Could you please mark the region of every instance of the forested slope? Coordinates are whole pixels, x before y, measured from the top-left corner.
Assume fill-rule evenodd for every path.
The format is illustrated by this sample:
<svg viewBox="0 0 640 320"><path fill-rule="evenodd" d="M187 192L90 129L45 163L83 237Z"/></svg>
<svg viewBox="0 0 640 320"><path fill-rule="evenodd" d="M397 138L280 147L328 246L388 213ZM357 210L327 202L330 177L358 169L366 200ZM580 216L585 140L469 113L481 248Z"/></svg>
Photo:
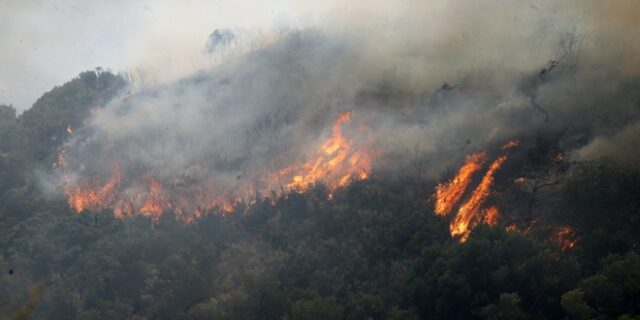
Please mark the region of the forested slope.
<svg viewBox="0 0 640 320"><path fill-rule="evenodd" d="M0 106L0 315L5 318L88 319L577 319L640 319L640 196L640 170L608 160L565 162L550 186L517 186L509 170L496 178L493 199L503 209L504 219L494 226L480 224L463 244L449 236L449 220L434 214L432 197L437 181L421 176L419 165L396 172L380 171L331 193L320 183L307 191L256 195L254 202L236 206L231 214L215 209L189 225L166 213L156 222L142 215L118 219L111 211L74 213L63 196L43 194L38 172L51 168L69 128L81 127L93 108L101 106L127 88L125 79L105 71L89 71L43 95L31 108L18 117L10 106ZM527 178L546 179L551 165L546 159L562 150L552 132L539 131L524 140L519 172L527 172Z"/></svg>

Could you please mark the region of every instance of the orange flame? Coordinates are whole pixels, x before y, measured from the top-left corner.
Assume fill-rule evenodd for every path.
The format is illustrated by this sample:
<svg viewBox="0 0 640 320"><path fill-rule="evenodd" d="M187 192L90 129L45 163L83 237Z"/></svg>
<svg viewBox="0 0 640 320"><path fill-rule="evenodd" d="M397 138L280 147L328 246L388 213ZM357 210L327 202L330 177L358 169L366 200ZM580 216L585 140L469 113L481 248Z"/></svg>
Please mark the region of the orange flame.
<svg viewBox="0 0 640 320"><path fill-rule="evenodd" d="M497 207L493 206L484 211L484 215L483 222L488 225L490 226L494 226L497 224L499 217L499 211Z"/></svg>
<svg viewBox="0 0 640 320"><path fill-rule="evenodd" d="M480 183L473 192L468 201L460 207L457 214L450 224L450 232L452 236L459 236L461 242L465 242L470 233L470 229L476 226L481 219L481 207L490 193L490 188L494 181L494 174L502 165L506 161L507 157L505 154L499 157L490 165L488 170L483 177ZM497 209L495 212L497 217Z"/></svg>
<svg viewBox="0 0 640 320"><path fill-rule="evenodd" d="M159 181L155 179L151 179L149 186L149 192L146 198L145 202L139 210L142 213L146 213L151 215L154 220L157 220L161 214L169 208L169 204L164 200L162 185Z"/></svg>
<svg viewBox="0 0 640 320"><path fill-rule="evenodd" d="M459 170L455 177L446 183L443 183L436 186L435 199L435 211L436 215L443 216L448 214L463 195L469 184L475 172L481 169L486 157L486 152L481 152L467 156L466 162Z"/></svg>
<svg viewBox="0 0 640 320"><path fill-rule="evenodd" d="M120 166L115 162L112 167L112 176L108 182L101 186L99 182L94 180L85 180L80 183L86 186L85 187L75 186L68 186L65 190L69 204L75 211L79 213L86 209L93 210L98 210L106 208L105 204L114 196L117 188L122 178L122 172Z"/></svg>
<svg viewBox="0 0 640 320"><path fill-rule="evenodd" d="M351 182L368 178L374 153L362 148L356 148L354 140L344 136L342 130L344 125L351 120L352 112L340 113L333 124L330 138L322 142L312 161L290 166L255 178L257 184L246 183L232 187L216 184L211 181L202 181L186 173L179 183L164 183L149 173L138 179L130 177L126 179L119 165L114 162L111 175L106 183L101 184L99 179L84 178L76 181L69 178L67 171L67 163L64 150L60 151L58 160L53 166L63 172L62 182L70 207L79 213L85 210L97 210L112 208L116 217L123 218L137 213L149 215L155 223L164 212L171 210L180 219L185 222L192 222L210 210L216 208L222 213L229 213L235 211L238 204L259 193L266 194L279 188L304 192L313 184L321 181L325 183L330 192Z"/></svg>
<svg viewBox="0 0 640 320"><path fill-rule="evenodd" d="M503 150L507 149L511 149L517 147L519 145L519 141L518 139L514 139L512 140L511 140L502 146L502 147Z"/></svg>
<svg viewBox="0 0 640 320"><path fill-rule="evenodd" d="M553 238L560 246L563 251L566 250L575 248L579 239L576 237L575 229L569 226L564 226L559 228L554 235Z"/></svg>
<svg viewBox="0 0 640 320"><path fill-rule="evenodd" d="M363 180L368 177L372 161L372 155L363 150L354 150L353 145L353 140L345 138L342 133L342 128L343 124L351 120L352 112L344 112L339 115L332 127L332 134L330 138L323 143L318 151L315 159L306 163L289 167L283 169L277 174L275 179L278 180L285 178L284 186L290 189L302 192L306 191L309 186L321 181L325 183L330 191L348 184L354 180Z"/></svg>
<svg viewBox="0 0 640 320"><path fill-rule="evenodd" d="M471 231L478 223L482 222L492 226L496 225L500 216L498 208L494 206L484 209L483 206L491 192L491 186L493 185L495 173L499 170L507 159L507 155L502 155L495 159L490 165L479 184L478 184L469 197L458 209L457 213L450 223L450 233L452 237L458 237L460 242L464 242L469 236ZM447 215L460 200L468 186L474 173L479 170L482 166L486 157L486 152L481 152L475 154L469 155L465 163L459 170L455 178L448 182L437 186L434 195L436 201L434 210L436 215L442 216ZM517 147L519 143L519 139L514 139L502 146L503 150ZM525 180L520 178L515 180L516 183L521 183ZM509 230L516 230L516 225L506 228Z"/></svg>
<svg viewBox="0 0 640 320"><path fill-rule="evenodd" d="M519 230L518 226L514 223L511 224L504 228L508 232L515 232L519 231Z"/></svg>
<svg viewBox="0 0 640 320"><path fill-rule="evenodd" d="M73 130L71 126L69 125L67 125L66 130L67 134L70 135L73 133Z"/></svg>

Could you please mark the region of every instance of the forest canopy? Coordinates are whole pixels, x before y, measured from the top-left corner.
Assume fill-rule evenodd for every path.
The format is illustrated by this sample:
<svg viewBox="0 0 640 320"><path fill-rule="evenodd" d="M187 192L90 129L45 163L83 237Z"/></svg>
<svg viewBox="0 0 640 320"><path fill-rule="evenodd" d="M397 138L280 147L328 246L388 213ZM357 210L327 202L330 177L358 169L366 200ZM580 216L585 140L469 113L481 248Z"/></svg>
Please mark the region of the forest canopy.
<svg viewBox="0 0 640 320"><path fill-rule="evenodd" d="M94 107L103 105L127 88L126 80L107 71L89 71L43 95L32 108L18 116L11 106L0 105L0 241L3 252L0 262L0 311L4 318L97 319L466 319L474 318L491 319L634 319L640 316L640 258L638 248L640 169L604 158L596 161L573 161L560 171L547 158L561 149L553 133L538 131L523 147L521 165L528 178L549 179L551 173L559 180L538 190L529 185L509 185L508 178L498 176L492 200L502 208L513 208L507 220L491 226L481 223L462 244L449 235L448 221L434 214L431 194L438 181L421 177L419 164L391 178L384 171L330 192L321 182L304 191L256 195L252 203L237 206L229 214L216 207L192 223L186 223L167 213L154 222L150 216L114 217L112 209L75 213L63 198L42 194L38 172L51 166L67 136L66 127L79 128ZM572 228L569 241L556 231L560 227ZM533 208L527 204L535 196Z"/></svg>

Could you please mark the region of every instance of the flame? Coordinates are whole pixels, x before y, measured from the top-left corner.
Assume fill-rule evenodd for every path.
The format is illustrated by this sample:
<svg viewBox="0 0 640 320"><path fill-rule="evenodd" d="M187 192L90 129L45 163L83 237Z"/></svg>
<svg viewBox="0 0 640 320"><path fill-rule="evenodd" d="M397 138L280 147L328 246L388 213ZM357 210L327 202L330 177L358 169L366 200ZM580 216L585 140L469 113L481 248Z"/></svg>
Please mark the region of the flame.
<svg viewBox="0 0 640 320"><path fill-rule="evenodd" d="M470 197L459 209L457 214L450 224L450 231L451 235L460 237L460 241L463 242L467 239L470 233L470 229L474 227L480 221L481 207L490 193L490 188L494 181L494 174L502 165L507 159L507 155L502 155L493 162L483 177L481 182L474 190Z"/></svg>
<svg viewBox="0 0 640 320"><path fill-rule="evenodd" d="M519 231L519 230L518 226L514 223L513 223L509 225L504 229L508 232L515 232Z"/></svg>
<svg viewBox="0 0 640 320"><path fill-rule="evenodd" d="M519 139L515 139L511 140L503 145L501 149L505 150L507 149L511 149L517 147L519 144Z"/></svg>
<svg viewBox="0 0 640 320"><path fill-rule="evenodd" d="M66 130L67 134L70 135L73 133L73 130L71 126L69 125L67 125Z"/></svg>
<svg viewBox="0 0 640 320"><path fill-rule="evenodd" d="M142 213L150 214L154 221L158 219L160 215L170 207L169 203L164 199L162 185L159 181L155 179L151 179L149 186L149 192L145 202L139 210Z"/></svg>
<svg viewBox="0 0 640 320"><path fill-rule="evenodd" d="M122 171L118 163L114 163L112 167L112 174L110 180L103 185L101 185L98 180L86 179L79 183L84 187L76 186L68 186L65 190L69 204L75 211L79 213L86 209L93 210L100 210L106 208L105 204L114 196L117 188L122 178Z"/></svg>
<svg viewBox="0 0 640 320"><path fill-rule="evenodd" d="M488 208L482 208L491 192L491 187L494 181L494 176L508 158L508 156L504 154L494 160L489 166L482 179L465 202L460 205L456 214L452 219L450 223L450 233L452 237L458 237L460 242L464 242L469 236L471 231L478 223L482 222L491 226L496 225L500 216L499 210L495 205ZM479 170L483 166L486 156L486 152L482 152L469 155L465 163L459 170L455 178L446 183L437 185L433 196L435 200L434 210L436 215L443 216L447 215L460 200L471 181L473 174ZM502 150L518 147L519 139L513 139L502 146ZM514 181L516 183L523 183L525 178L519 178ZM516 230L515 224L511 229Z"/></svg>
<svg viewBox="0 0 640 320"><path fill-rule="evenodd" d="M579 239L576 237L575 229L569 226L564 226L558 228L553 237L553 238L560 246L563 251L566 250L575 248Z"/></svg>
<svg viewBox="0 0 640 320"><path fill-rule="evenodd" d="M467 156L466 162L459 170L455 177L446 183L443 183L436 186L435 199L435 214L441 216L447 215L461 198L468 186L475 172L481 169L486 157L486 152L481 152Z"/></svg>
<svg viewBox="0 0 640 320"><path fill-rule="evenodd" d="M62 172L61 184L64 188L69 205L74 210L79 213L85 210L100 210L110 208L118 219L138 213L150 216L155 223L164 212L173 211L179 219L187 223L195 221L209 211L216 208L222 213L234 212L240 203L252 205L251 197L258 193L267 194L273 190L294 190L302 193L312 185L321 181L325 183L331 196L335 189L348 185L351 181L368 179L374 155L366 145L357 147L354 139L346 137L343 133L343 126L351 121L352 112L340 113L333 124L330 137L320 143L316 152L310 161L291 165L271 172L267 172L237 184L225 184L198 178L200 174L186 174L178 179L161 178L156 174L150 172L139 178L132 176L126 176L118 162L114 160L110 177L101 179L93 178L72 179L68 174L67 163L64 149L60 151L54 167ZM360 129L366 131L363 125Z"/></svg>
<svg viewBox="0 0 640 320"><path fill-rule="evenodd" d="M484 214L483 221L484 223L490 226L494 226L497 224L499 216L499 211L497 207L493 206L485 210L484 209Z"/></svg>
<svg viewBox="0 0 640 320"><path fill-rule="evenodd" d="M164 187L161 181L155 178L151 174L147 174L142 177L141 182L132 184L126 191L113 192L113 196L90 197L90 205L81 206L71 205L78 213L85 209L94 210L112 208L116 218L123 218L138 213L150 216L153 222L157 222L161 215L166 211L173 210L179 219L185 222L192 222L196 219L202 217L203 213L217 207L222 213L228 213L235 210L234 201L239 201L239 199L232 200L228 192L223 192L219 196L216 192L217 188L212 184L207 184L203 186L195 186L187 193L171 192L176 190ZM68 195L69 203L83 201L85 194L97 194L95 187L86 183L78 183L82 187L74 186L66 189L71 191ZM119 180L122 175L117 175ZM107 189L106 185L101 189Z"/></svg>
<svg viewBox="0 0 640 320"><path fill-rule="evenodd" d="M352 112L344 112L339 115L332 127L332 132L331 137L324 142L320 147L314 160L305 163L284 168L276 175L275 180L280 180L285 179L283 185L287 188L301 192L306 191L309 186L321 181L326 184L330 192L339 187L345 186L355 180L363 180L368 178L372 163L372 155L364 150L356 150L353 146L353 140L345 138L342 132L342 126L351 120Z"/></svg>

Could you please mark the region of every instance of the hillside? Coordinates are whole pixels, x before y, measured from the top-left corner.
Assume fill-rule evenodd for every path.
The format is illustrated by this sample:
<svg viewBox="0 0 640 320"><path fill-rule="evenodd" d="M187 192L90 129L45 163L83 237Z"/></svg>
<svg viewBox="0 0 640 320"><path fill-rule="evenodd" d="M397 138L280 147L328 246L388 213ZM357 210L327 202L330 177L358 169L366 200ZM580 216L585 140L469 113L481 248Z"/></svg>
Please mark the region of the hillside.
<svg viewBox="0 0 640 320"><path fill-rule="evenodd" d="M507 141L484 144L487 160L469 179L469 188L461 191L461 201L473 196L473 186L480 185L488 164L500 155L510 156L492 178L483 208L496 207L501 212L496 220L477 220L464 239L449 233L456 214L436 214L436 187L454 183L461 167L478 146L463 150L436 175L426 174L438 159L420 158L420 152L397 168L373 165L367 176L334 186L320 179L304 187L257 192L228 206L212 205L194 219L183 220L173 204L154 214L114 215L114 206L94 207L77 213L63 192L49 193L43 178L76 134L93 134L92 124L83 124L95 108L105 108L125 90L126 80L105 71L89 71L43 95L33 107L18 117L10 106L0 106L0 242L4 251L0 263L0 313L6 318L91 319L441 319L634 319L640 315L640 258L638 250L640 219L640 169L610 159L569 161L562 156L570 151L562 147L562 130L543 128L518 136L518 145L509 150L499 147ZM399 112L414 112L411 105L422 109L422 103L404 105L404 93L391 93L387 88L361 94L359 99L381 101L400 106ZM434 94L433 106L446 93L457 99L461 94L444 88ZM164 94L160 91L127 98L131 101ZM276 122L258 135L280 130ZM452 213L466 204L455 202ZM396 160L398 155L390 154L386 159Z"/></svg>

